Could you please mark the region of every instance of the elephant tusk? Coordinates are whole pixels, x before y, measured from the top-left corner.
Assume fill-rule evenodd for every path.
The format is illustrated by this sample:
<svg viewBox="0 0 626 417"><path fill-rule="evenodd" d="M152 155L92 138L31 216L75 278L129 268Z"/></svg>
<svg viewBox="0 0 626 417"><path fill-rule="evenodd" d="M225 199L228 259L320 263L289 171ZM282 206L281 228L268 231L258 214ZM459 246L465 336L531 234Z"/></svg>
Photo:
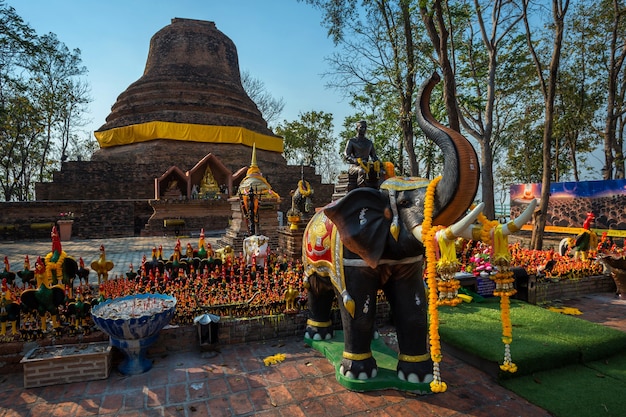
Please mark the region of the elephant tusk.
<svg viewBox="0 0 626 417"><path fill-rule="evenodd" d="M463 237L468 239L472 239L472 225L484 208L484 203L480 203L468 214L456 223L441 231L443 232L446 240L450 241L454 240L458 237ZM422 225L417 225L412 231L413 236L421 242L423 243L422 229Z"/></svg>
<svg viewBox="0 0 626 417"><path fill-rule="evenodd" d="M476 220L482 211L484 207L484 203L479 203L474 209L470 211L470 213L454 224L442 231L444 238L449 241L455 240L458 237L462 237L468 239L472 239L473 224Z"/></svg>
<svg viewBox="0 0 626 417"><path fill-rule="evenodd" d="M526 209L517 217L505 225L507 226L502 228L502 235L509 235L521 230L522 226L530 220L533 213L537 204L537 200L533 199L528 205Z"/></svg>

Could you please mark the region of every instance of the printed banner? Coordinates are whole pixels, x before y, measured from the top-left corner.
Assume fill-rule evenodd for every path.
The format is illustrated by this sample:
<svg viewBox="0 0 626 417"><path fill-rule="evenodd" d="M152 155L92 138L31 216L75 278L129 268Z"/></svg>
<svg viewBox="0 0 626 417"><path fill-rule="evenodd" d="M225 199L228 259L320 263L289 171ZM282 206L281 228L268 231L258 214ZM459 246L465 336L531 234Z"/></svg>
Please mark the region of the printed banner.
<svg viewBox="0 0 626 417"><path fill-rule="evenodd" d="M550 187L550 199L548 206L545 231L578 234L589 212L595 213L595 222L590 227L600 235L605 231L610 236L622 237L626 236L626 179L610 180L552 183ZM527 204L533 199L540 200L542 187L539 183L511 185L510 189L511 217L515 218L525 209ZM532 229L530 223L523 229Z"/></svg>

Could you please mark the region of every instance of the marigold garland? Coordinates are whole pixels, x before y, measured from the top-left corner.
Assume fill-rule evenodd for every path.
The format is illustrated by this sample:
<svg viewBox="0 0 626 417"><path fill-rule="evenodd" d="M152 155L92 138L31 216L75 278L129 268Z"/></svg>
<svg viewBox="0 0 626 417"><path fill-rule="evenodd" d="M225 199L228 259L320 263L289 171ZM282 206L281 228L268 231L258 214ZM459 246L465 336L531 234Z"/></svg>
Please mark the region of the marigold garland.
<svg viewBox="0 0 626 417"><path fill-rule="evenodd" d="M45 286L49 286L56 285L63 277L63 266L65 259L67 255L65 251L61 251L61 252L56 262L51 261L54 254L53 252L48 253L45 258L45 262L47 285ZM53 282L56 277L57 283ZM53 277L53 271L55 272Z"/></svg>
<svg viewBox="0 0 626 417"><path fill-rule="evenodd" d="M299 180L298 184L298 188L300 193L302 196L307 197L311 195L312 191L311 186L309 182L305 180Z"/></svg>
<svg viewBox="0 0 626 417"><path fill-rule="evenodd" d="M514 281L513 272L509 270L510 265L511 255L508 246L508 241L507 236L503 234L501 225L498 225L493 232L492 249L492 263L497 267L498 272L490 277L496 284L493 295L500 297L500 301L502 328L502 341L505 346L505 350L503 364L499 366L502 371L513 373L517 372L517 366L512 361L510 346L512 342L512 325L510 315L510 301L509 297L513 295L517 292L514 286Z"/></svg>
<svg viewBox="0 0 626 417"><path fill-rule="evenodd" d="M430 319L429 330L430 348L431 358L433 362L433 380L430 384L431 391L435 393L444 392L447 390L447 384L441 380L441 377L439 364L442 359L439 331L437 281L436 255L435 236L436 232L442 229L441 225L437 227L432 227L432 223L434 206L434 197L436 186L441 177L437 177L429 183L426 192L424 204L424 220L422 224L422 234L425 247L427 263L427 284L429 289L428 294L428 308Z"/></svg>

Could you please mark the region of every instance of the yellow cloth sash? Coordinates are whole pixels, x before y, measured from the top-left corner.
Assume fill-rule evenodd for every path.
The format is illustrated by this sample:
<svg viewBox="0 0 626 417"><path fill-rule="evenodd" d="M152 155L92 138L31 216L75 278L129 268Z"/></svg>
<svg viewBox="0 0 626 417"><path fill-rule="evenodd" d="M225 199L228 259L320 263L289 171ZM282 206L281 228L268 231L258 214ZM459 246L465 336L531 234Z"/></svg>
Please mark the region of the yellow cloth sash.
<svg viewBox="0 0 626 417"><path fill-rule="evenodd" d="M241 127L192 124L154 121L94 132L96 138L102 148L142 142L158 139L168 139L207 143L228 143L241 144L251 147L255 144L257 149L283 153L283 139L254 132Z"/></svg>

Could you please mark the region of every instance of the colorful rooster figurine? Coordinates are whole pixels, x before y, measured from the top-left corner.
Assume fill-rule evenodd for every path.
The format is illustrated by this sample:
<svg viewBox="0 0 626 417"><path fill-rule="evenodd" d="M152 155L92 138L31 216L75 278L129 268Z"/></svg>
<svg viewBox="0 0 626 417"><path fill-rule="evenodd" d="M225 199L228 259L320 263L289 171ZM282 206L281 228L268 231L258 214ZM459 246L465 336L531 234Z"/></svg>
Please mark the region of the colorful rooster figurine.
<svg viewBox="0 0 626 417"><path fill-rule="evenodd" d="M5 279L2 279L0 298L0 336L5 336L7 323L11 323L11 335L17 335L18 333L17 327L20 319L20 305L14 301L10 290Z"/></svg>
<svg viewBox="0 0 626 417"><path fill-rule="evenodd" d="M77 273L80 283L84 282L85 285L89 284L88 283L88 277L90 273L90 269L86 268L85 267L84 261L82 257L80 257L79 260L79 267Z"/></svg>
<svg viewBox="0 0 626 417"><path fill-rule="evenodd" d="M23 269L22 271L18 271L17 274L21 279L23 284L23 288L30 287L35 284L34 274L34 270L31 270L29 257L30 256L26 255L24 260Z"/></svg>
<svg viewBox="0 0 626 417"><path fill-rule="evenodd" d="M10 266L9 261L7 256L5 256L4 261L4 271L0 273L0 280L6 280L6 281L9 286L13 286L16 275L15 273L10 270Z"/></svg>
<svg viewBox="0 0 626 417"><path fill-rule="evenodd" d="M52 319L53 329L60 327L58 317L59 313L58 309L65 301L65 291L63 285L54 283L52 277L49 276L49 270L47 270L41 257L38 257L35 266L35 275L37 288L29 289L23 291L20 298L23 305L27 311L35 311L39 314L41 321L41 329L45 331L46 327L46 315L49 313Z"/></svg>
<svg viewBox="0 0 626 417"><path fill-rule="evenodd" d="M106 258L106 254L105 250L104 245L100 245L100 254L99 258L91 263L91 267L97 274L99 284L108 280L108 273L114 268L114 263Z"/></svg>

